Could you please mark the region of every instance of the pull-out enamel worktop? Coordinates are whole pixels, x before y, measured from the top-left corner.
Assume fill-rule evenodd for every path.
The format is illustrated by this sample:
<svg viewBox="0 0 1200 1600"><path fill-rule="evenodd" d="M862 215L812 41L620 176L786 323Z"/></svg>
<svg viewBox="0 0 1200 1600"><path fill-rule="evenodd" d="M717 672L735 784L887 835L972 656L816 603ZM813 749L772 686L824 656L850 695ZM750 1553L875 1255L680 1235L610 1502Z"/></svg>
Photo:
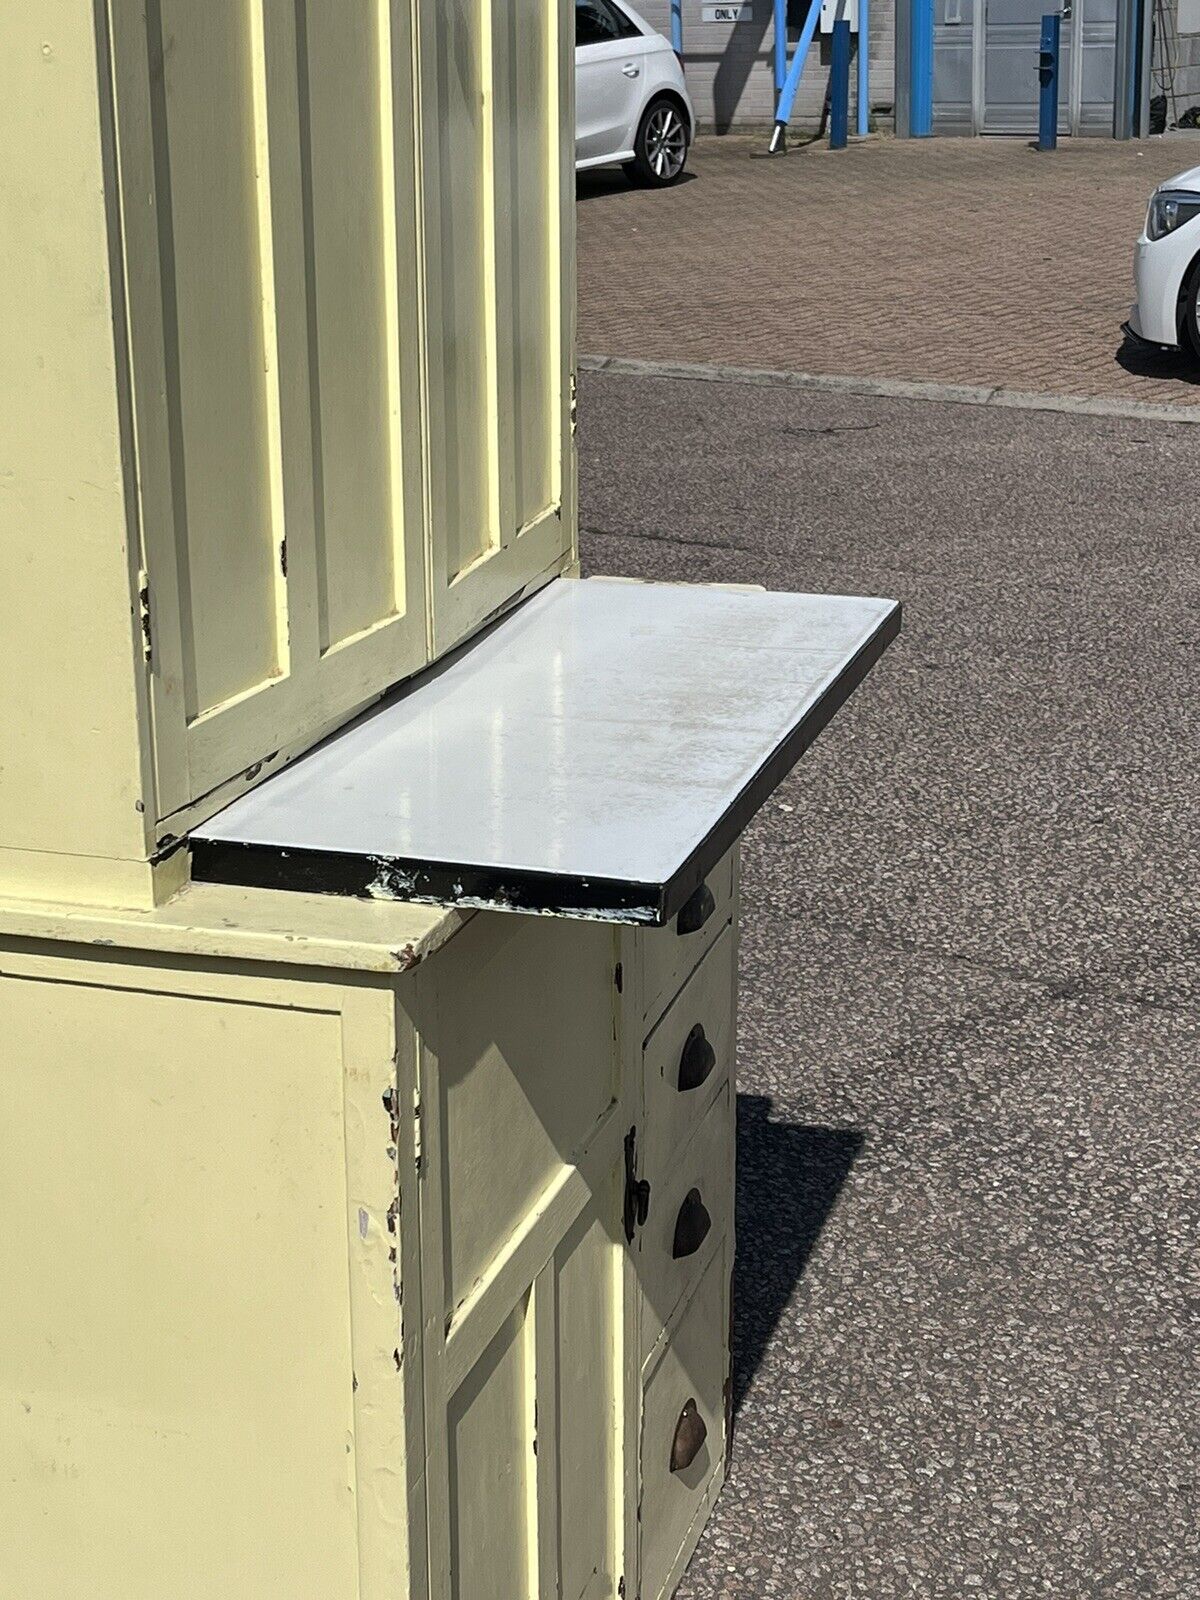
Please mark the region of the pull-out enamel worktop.
<svg viewBox="0 0 1200 1600"><path fill-rule="evenodd" d="M663 924L672 918L742 831L746 823L876 661L899 628L899 605L887 600L591 579L555 581L471 645L235 803L193 834L193 875L205 881Z"/></svg>

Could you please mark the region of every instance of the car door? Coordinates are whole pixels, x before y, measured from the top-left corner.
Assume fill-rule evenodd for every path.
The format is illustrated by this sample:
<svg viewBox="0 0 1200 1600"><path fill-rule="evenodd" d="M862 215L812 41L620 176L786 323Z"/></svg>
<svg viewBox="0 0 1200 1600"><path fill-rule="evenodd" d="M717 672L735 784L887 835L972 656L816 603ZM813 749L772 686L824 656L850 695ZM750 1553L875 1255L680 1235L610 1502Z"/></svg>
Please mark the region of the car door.
<svg viewBox="0 0 1200 1600"><path fill-rule="evenodd" d="M576 0L576 161L583 162L608 159L628 153L632 136L629 131L636 118L644 85L643 36L629 19L609 0Z"/></svg>

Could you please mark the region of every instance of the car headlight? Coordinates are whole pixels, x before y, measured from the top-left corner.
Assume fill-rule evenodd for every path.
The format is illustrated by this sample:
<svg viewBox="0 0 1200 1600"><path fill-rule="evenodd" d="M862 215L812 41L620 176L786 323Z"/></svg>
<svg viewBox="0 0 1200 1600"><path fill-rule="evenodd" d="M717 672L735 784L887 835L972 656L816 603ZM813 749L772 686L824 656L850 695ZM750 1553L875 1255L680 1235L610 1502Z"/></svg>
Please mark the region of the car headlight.
<svg viewBox="0 0 1200 1600"><path fill-rule="evenodd" d="M1174 231L1200 214L1200 193L1189 191L1167 189L1155 192L1151 199L1146 222L1147 235L1152 240L1157 240Z"/></svg>

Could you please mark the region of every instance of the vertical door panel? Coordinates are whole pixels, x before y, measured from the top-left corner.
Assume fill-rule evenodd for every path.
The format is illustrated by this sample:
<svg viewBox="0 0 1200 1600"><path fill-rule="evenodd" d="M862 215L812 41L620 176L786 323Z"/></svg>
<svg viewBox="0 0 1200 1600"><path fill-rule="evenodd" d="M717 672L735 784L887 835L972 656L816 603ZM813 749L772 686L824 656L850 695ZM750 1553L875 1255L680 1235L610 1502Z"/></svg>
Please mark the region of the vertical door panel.
<svg viewBox="0 0 1200 1600"><path fill-rule="evenodd" d="M368 0L348 8L329 0L112 0L110 11L140 521L152 640L152 693L160 820L170 816L281 748L302 746L425 663L426 635L422 516L419 315L411 7L396 0Z"/></svg>
<svg viewBox="0 0 1200 1600"><path fill-rule="evenodd" d="M259 233L263 208L269 203L256 169L253 50L248 6L233 0L197 7L192 0L163 0L149 7L153 56L161 56L161 76L155 77L155 158L160 180L160 247L170 287L164 305L170 450L176 473L176 524L185 703L190 718L264 682L285 667L286 620L278 614L268 412L271 402L266 373Z"/></svg>
<svg viewBox="0 0 1200 1600"><path fill-rule="evenodd" d="M535 580L561 568L573 551L573 485L569 408L564 399L571 330L573 212L563 201L564 175L572 169L570 10L563 0L421 0L419 48L424 148L423 169L433 636L437 654L450 647Z"/></svg>
<svg viewBox="0 0 1200 1600"><path fill-rule="evenodd" d="M372 627L394 612L395 550L389 531L392 523L392 447L389 393L385 219L385 176L381 45L378 7L341 5L335 0L302 0L297 7L300 117L308 282L309 350L321 649Z"/></svg>
<svg viewBox="0 0 1200 1600"><path fill-rule="evenodd" d="M534 1496L530 1480L535 1466L533 1422L530 1298L527 1294L507 1319L484 1354L451 1399L447 1417L450 1491L450 1594L453 1600L492 1600L501 1595L516 1600L532 1600L531 1583Z"/></svg>
<svg viewBox="0 0 1200 1600"><path fill-rule="evenodd" d="M546 512L555 498L558 420L555 413L557 355L546 315L558 290L558 263L554 240L557 194L547 183L547 159L558 132L550 120L555 105L552 84L554 16L543 0L513 0L497 7L493 40L496 104L498 371L501 460L504 464L501 507L506 524L522 529Z"/></svg>
<svg viewBox="0 0 1200 1600"><path fill-rule="evenodd" d="M432 94L426 96L427 226L431 255L427 270L431 451L431 533L448 581L453 582L497 543L496 509L492 502L494 353L494 308L491 302L492 233L487 201L491 156L490 96L485 88L490 18L488 0L438 0L428 45Z"/></svg>

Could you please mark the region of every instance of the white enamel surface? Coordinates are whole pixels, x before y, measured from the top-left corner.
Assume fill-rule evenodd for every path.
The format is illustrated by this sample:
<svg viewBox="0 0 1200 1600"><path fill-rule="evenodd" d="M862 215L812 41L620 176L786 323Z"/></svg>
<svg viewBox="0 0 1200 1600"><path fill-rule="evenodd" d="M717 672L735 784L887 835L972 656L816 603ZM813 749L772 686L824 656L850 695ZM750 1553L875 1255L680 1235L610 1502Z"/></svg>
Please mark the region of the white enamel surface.
<svg viewBox="0 0 1200 1600"><path fill-rule="evenodd" d="M555 581L465 652L233 804L196 832L201 838L380 859L393 858L654 884L668 883L848 663L897 609L889 600L784 594L592 579Z"/></svg>

